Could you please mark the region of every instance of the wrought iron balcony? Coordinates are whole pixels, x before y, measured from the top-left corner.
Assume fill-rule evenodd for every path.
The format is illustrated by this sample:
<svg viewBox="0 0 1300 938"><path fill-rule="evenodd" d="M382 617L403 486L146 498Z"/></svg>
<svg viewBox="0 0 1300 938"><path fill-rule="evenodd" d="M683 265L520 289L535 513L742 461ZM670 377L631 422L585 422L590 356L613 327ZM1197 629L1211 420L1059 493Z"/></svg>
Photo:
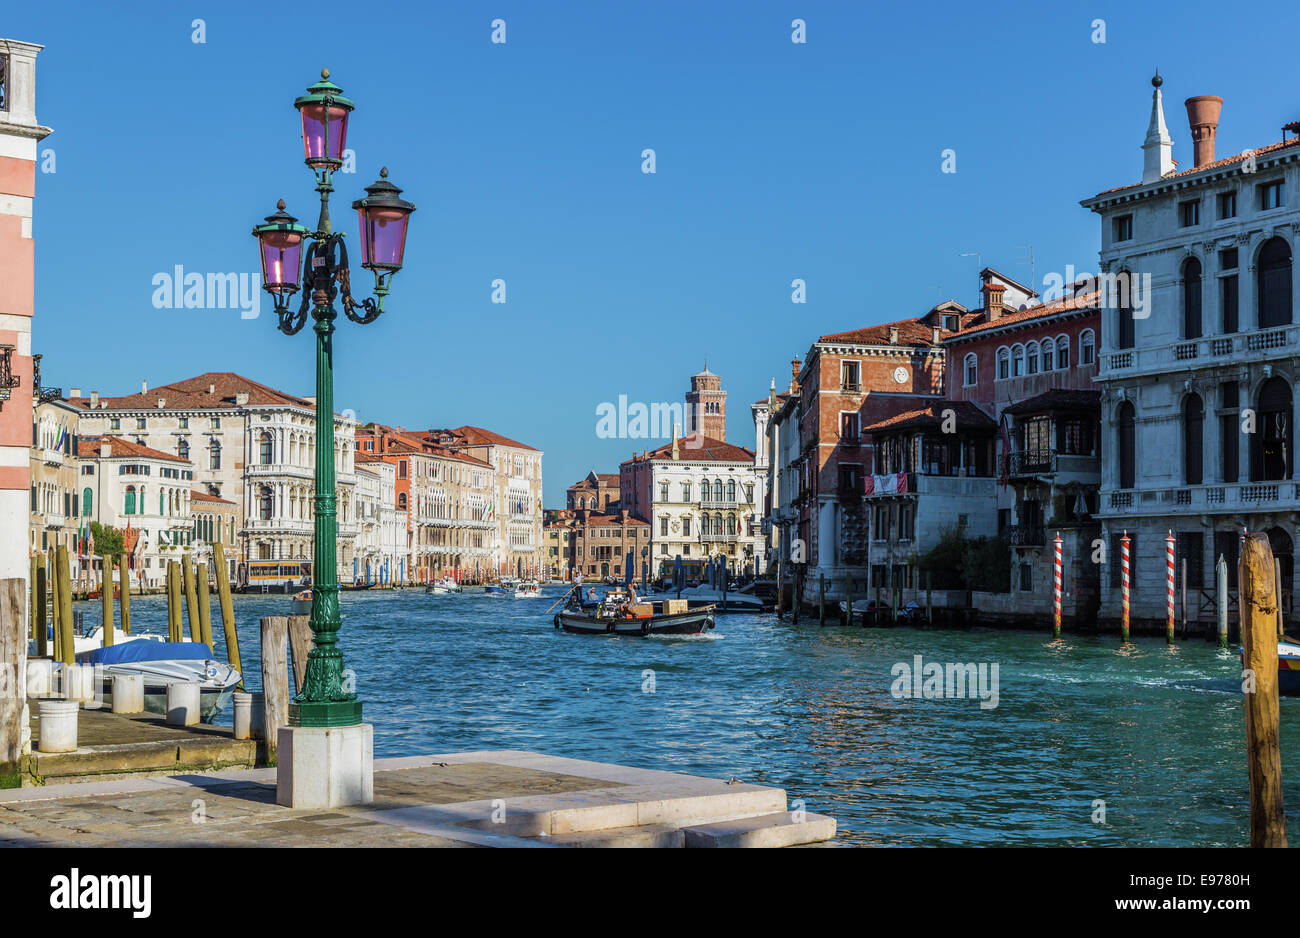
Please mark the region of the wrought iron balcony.
<svg viewBox="0 0 1300 938"><path fill-rule="evenodd" d="M1040 525L1019 524L1010 526L1007 530L1007 535L1011 546L1043 547L1046 542L1046 531L1044 526Z"/></svg>

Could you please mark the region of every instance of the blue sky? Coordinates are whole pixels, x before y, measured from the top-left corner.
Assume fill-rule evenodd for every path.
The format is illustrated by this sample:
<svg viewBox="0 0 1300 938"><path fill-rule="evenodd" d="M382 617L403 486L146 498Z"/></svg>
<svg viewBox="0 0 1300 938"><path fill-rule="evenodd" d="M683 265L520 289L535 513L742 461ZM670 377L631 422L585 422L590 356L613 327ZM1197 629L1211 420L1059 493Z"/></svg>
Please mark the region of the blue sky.
<svg viewBox="0 0 1300 938"><path fill-rule="evenodd" d="M55 172L38 177L36 351L44 353L43 383L120 395L210 370L232 370L300 395L314 389L311 335L281 336L269 312L247 321L235 310L158 310L151 303L156 272L255 272L253 226L283 197L302 220L314 222L316 202L291 101L326 67L357 105L348 134L358 172L336 178L334 226L356 235L351 203L384 165L418 208L386 315L369 327L342 322L336 340L336 404L366 419L413 427L479 424L545 449L546 505L592 467L605 471L654 440L597 439L596 408L603 401L677 401L705 359L730 393L728 439L753 446L749 407L819 335L918 314L945 297L975 306L980 262L1028 282L1031 244L1037 285L1051 271L1095 269L1099 226L1077 200L1140 177L1153 67L1161 68L1175 160L1192 160L1183 98L1202 93L1225 97L1217 150L1221 155L1279 140L1281 124L1300 116L1293 60L1300 8L1281 4L1266 16L1224 17L1222 5L1085 2L872 4L811 2L661 3L414 2L332 7L323 19L299 3L60 3L8 5L0 35L46 45L38 61L38 118L56 130L41 146L55 150ZM806 280L807 304L790 303L792 279ZM506 44L489 42L494 18L506 20ZM806 20L806 44L789 41L794 18ZM656 174L642 174L642 149L656 150ZM956 174L940 172L944 149L956 150ZM206 43L191 42L193 18L206 20ZM506 304L490 302L494 279L506 281ZM1105 44L1092 42L1095 19L1105 20Z"/></svg>

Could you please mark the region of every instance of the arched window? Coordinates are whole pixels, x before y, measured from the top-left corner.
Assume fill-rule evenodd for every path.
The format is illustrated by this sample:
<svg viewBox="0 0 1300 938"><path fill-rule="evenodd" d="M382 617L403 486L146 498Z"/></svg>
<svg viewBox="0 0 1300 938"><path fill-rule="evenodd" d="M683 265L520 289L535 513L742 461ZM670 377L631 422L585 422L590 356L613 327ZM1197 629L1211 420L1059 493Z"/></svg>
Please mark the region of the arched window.
<svg viewBox="0 0 1300 938"><path fill-rule="evenodd" d="M1119 455L1119 489L1132 489L1135 485L1135 409L1130 401L1122 401L1116 411L1118 433L1117 448Z"/></svg>
<svg viewBox="0 0 1300 938"><path fill-rule="evenodd" d="M213 439L210 444L210 449L209 470L219 470L221 467L221 445L218 440Z"/></svg>
<svg viewBox="0 0 1300 938"><path fill-rule="evenodd" d="M1039 346L1036 341L1029 343L1026 349L1026 373L1031 375L1037 373L1039 369Z"/></svg>
<svg viewBox="0 0 1300 938"><path fill-rule="evenodd" d="M1184 339L1194 339L1202 337L1202 269L1200 261L1193 256L1187 260L1183 267L1182 283L1183 325Z"/></svg>
<svg viewBox="0 0 1300 938"><path fill-rule="evenodd" d="M978 375L978 359L975 352L965 354L964 361L964 386L970 387L977 385Z"/></svg>
<svg viewBox="0 0 1300 938"><path fill-rule="evenodd" d="M736 501L736 485L734 480L728 480L726 487L726 501Z"/></svg>
<svg viewBox="0 0 1300 938"><path fill-rule="evenodd" d="M713 520L713 532L715 535L719 535L723 534L723 519L721 514L715 514Z"/></svg>
<svg viewBox="0 0 1300 938"><path fill-rule="evenodd" d="M134 486L128 486L125 493L124 508L124 513L128 515L136 514L136 491Z"/></svg>
<svg viewBox="0 0 1300 938"><path fill-rule="evenodd" d="M1197 394L1189 394L1185 400L1183 406L1183 462L1185 483L1189 485L1200 485L1203 481L1203 433L1204 411L1202 399Z"/></svg>
<svg viewBox="0 0 1300 938"><path fill-rule="evenodd" d="M260 438L260 464L265 465L271 465L273 457L273 439L272 434L268 431L263 431Z"/></svg>
<svg viewBox="0 0 1300 938"><path fill-rule="evenodd" d="M1119 294L1116 312L1117 337L1116 348L1123 350L1135 348L1135 331L1134 308L1131 286L1131 274L1123 270L1116 278L1116 287Z"/></svg>
<svg viewBox="0 0 1300 938"><path fill-rule="evenodd" d="M407 499L407 494L403 492L398 494L397 501L398 508L401 510L405 510L408 504Z"/></svg>
<svg viewBox="0 0 1300 938"><path fill-rule="evenodd" d="M1025 351L1022 345L1017 345L1012 348L1011 356L1012 362L1011 373L1013 377L1019 377L1025 375Z"/></svg>
<svg viewBox="0 0 1300 938"><path fill-rule="evenodd" d="M999 380L1007 379L1010 375L1010 352L1006 347L998 348L997 355L997 376Z"/></svg>
<svg viewBox="0 0 1300 938"><path fill-rule="evenodd" d="M729 535L734 535L737 533L736 528L736 516L730 513L727 517L727 529L726 533Z"/></svg>
<svg viewBox="0 0 1300 938"><path fill-rule="evenodd" d="M712 488L713 490L713 500L720 503L723 499L723 485L720 479L718 480L714 480Z"/></svg>
<svg viewBox="0 0 1300 938"><path fill-rule="evenodd" d="M1055 346L1054 342L1050 337L1042 341L1041 350L1041 370L1044 372L1052 371L1055 367Z"/></svg>
<svg viewBox="0 0 1300 938"><path fill-rule="evenodd" d="M160 491L159 496L159 504L158 513L160 517L164 517L167 515L166 506L166 498L165 493Z"/></svg>
<svg viewBox="0 0 1300 938"><path fill-rule="evenodd" d="M259 516L261 520L271 520L273 516L274 506L273 493L271 487L267 486L263 486L260 491L259 504Z"/></svg>
<svg viewBox="0 0 1300 938"><path fill-rule="evenodd" d="M92 514L93 504L93 495L91 487L87 487L83 490L82 499L82 515L88 517Z"/></svg>
<svg viewBox="0 0 1300 938"><path fill-rule="evenodd" d="M1293 434L1292 430L1293 402L1291 387L1281 377L1272 377L1263 384L1259 392L1256 432L1251 435L1252 459L1252 481L1282 480L1290 478L1293 453Z"/></svg>
<svg viewBox="0 0 1300 938"><path fill-rule="evenodd" d="M177 441L177 455L182 459L188 460L190 447L189 448L189 443L186 439L182 438Z"/></svg>
<svg viewBox="0 0 1300 938"><path fill-rule="evenodd" d="M1070 365L1070 346L1069 339L1066 335L1061 335L1056 338L1056 369L1067 369Z"/></svg>
<svg viewBox="0 0 1300 938"><path fill-rule="evenodd" d="M1096 353L1095 346L1096 342L1094 332L1090 329L1082 332L1080 336L1080 356L1079 363L1082 365L1091 365L1095 363L1096 359Z"/></svg>
<svg viewBox="0 0 1300 938"><path fill-rule="evenodd" d="M1292 252L1287 242L1280 237L1274 237L1265 243L1259 255L1258 268L1258 314L1260 329L1290 324L1292 320Z"/></svg>

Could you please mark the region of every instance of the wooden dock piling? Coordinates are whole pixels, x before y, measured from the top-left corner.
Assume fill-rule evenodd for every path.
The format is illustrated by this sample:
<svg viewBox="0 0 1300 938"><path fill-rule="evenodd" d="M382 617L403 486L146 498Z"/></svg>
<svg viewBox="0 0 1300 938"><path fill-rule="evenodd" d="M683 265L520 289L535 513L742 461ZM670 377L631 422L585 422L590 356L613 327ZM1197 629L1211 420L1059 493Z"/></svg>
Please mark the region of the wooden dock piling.
<svg viewBox="0 0 1300 938"><path fill-rule="evenodd" d="M117 559L119 586L119 608L123 633L131 635L130 606L129 568L127 555L119 552Z"/></svg>
<svg viewBox="0 0 1300 938"><path fill-rule="evenodd" d="M213 546L217 588L227 652L228 662L243 675L239 646L224 550L223 545L218 541Z"/></svg>
<svg viewBox="0 0 1300 938"><path fill-rule="evenodd" d="M1276 633L1279 641L1283 638L1284 632L1282 601L1283 595L1281 585L1281 569L1280 560L1274 558L1274 574L1275 594L1277 598L1276 609Z"/></svg>
<svg viewBox="0 0 1300 938"><path fill-rule="evenodd" d="M1243 678L1245 694L1247 757L1250 795L1251 847L1287 847L1280 757L1277 634L1277 610L1280 602L1273 556L1265 533L1246 535L1242 553L1243 578L1239 581L1241 628L1247 677ZM1253 690L1248 681L1253 675Z"/></svg>
<svg viewBox="0 0 1300 938"><path fill-rule="evenodd" d="M33 614L34 637L36 641L36 649L38 657L45 657L50 654L47 629L48 609L48 583L46 559L44 552L35 555L34 595L35 603Z"/></svg>
<svg viewBox="0 0 1300 938"><path fill-rule="evenodd" d="M261 655L263 698L263 731L266 750L266 765L276 766L278 729L288 725L289 707L287 646L288 618L283 616L271 616L260 619L261 637Z"/></svg>
<svg viewBox="0 0 1300 938"><path fill-rule="evenodd" d="M198 563L193 570L197 588L197 602L199 622L200 640L207 645L210 651L214 651L213 637L211 622L211 604L206 566Z"/></svg>
<svg viewBox="0 0 1300 938"><path fill-rule="evenodd" d="M22 577L0 579L0 685L0 738L0 789L20 788L22 778L21 772L23 719L26 695L20 692L24 676L19 672L26 647L26 622L23 611L27 591Z"/></svg>
<svg viewBox="0 0 1300 938"><path fill-rule="evenodd" d="M846 575L845 584L846 607L845 624L851 627L853 619L853 600L852 579L851 575Z"/></svg>
<svg viewBox="0 0 1300 938"><path fill-rule="evenodd" d="M104 554L101 558L101 605L102 643L103 647L110 647L113 643L115 629L114 618L113 589L113 565L111 557Z"/></svg>
<svg viewBox="0 0 1300 938"><path fill-rule="evenodd" d="M197 593L195 582L195 573L189 552L184 552L181 570L190 642L202 642Z"/></svg>
<svg viewBox="0 0 1300 938"><path fill-rule="evenodd" d="M308 656L313 644L313 634L310 627L310 615L294 615L288 617L288 633L295 695L301 693L305 678Z"/></svg>
<svg viewBox="0 0 1300 938"><path fill-rule="evenodd" d="M59 545L56 554L56 573L59 610L60 646L61 661L67 666L75 663L74 652L72 604L69 557L66 545Z"/></svg>
<svg viewBox="0 0 1300 938"><path fill-rule="evenodd" d="M52 638L49 648L50 655L57 661L62 661L62 641L59 592L57 569L57 553L52 550L48 558L48 567L49 597Z"/></svg>
<svg viewBox="0 0 1300 938"><path fill-rule="evenodd" d="M819 573L819 587L818 606L819 626L825 626L825 577L824 573Z"/></svg>

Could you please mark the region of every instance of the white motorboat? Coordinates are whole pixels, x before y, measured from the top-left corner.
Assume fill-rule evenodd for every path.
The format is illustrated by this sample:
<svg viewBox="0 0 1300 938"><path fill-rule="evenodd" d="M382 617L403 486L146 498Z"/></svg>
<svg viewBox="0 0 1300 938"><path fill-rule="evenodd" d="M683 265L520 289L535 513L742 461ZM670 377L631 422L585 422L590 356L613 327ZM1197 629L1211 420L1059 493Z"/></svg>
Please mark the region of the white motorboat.
<svg viewBox="0 0 1300 938"><path fill-rule="evenodd" d="M541 586L535 582L526 581L518 584L513 593L514 598L537 598L541 596Z"/></svg>
<svg viewBox="0 0 1300 938"><path fill-rule="evenodd" d="M695 587L688 587L681 590L680 598L688 600L688 609L694 609L710 606L721 612L742 612L759 613L767 610L767 604L751 592L729 590L725 592L706 585Z"/></svg>
<svg viewBox="0 0 1300 938"><path fill-rule="evenodd" d="M450 594L462 592L462 587L450 577L445 577L437 581L430 583L426 588L425 592L431 594Z"/></svg>
<svg viewBox="0 0 1300 938"><path fill-rule="evenodd" d="M216 660L206 644L193 642L166 642L155 636L139 636L137 640L76 652L75 659L78 664L96 666L103 701L112 702L112 679L115 674L138 674L143 676L145 710L150 712L166 713L167 685L179 682L198 682L200 686L200 720L207 723L226 706L241 680L241 673L227 663Z"/></svg>

